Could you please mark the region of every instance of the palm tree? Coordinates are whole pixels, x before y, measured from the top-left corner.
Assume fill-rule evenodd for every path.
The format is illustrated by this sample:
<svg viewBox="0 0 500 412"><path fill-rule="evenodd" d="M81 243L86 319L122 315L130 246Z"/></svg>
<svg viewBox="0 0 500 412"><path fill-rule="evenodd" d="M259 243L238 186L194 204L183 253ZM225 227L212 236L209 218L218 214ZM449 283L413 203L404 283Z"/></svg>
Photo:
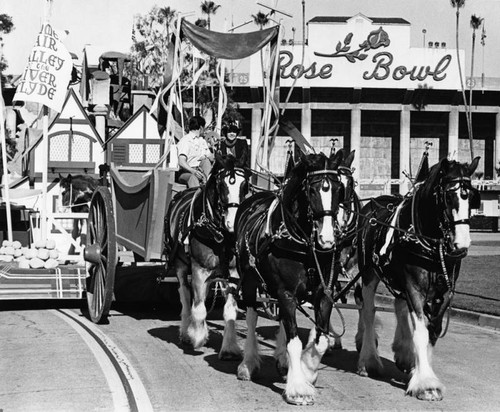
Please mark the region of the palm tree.
<svg viewBox="0 0 500 412"><path fill-rule="evenodd" d="M268 14L262 13L264 12L259 11L256 15L252 15L253 20L254 18L254 23L259 26L261 30L266 26L269 22Z"/></svg>
<svg viewBox="0 0 500 412"><path fill-rule="evenodd" d="M177 13L177 11L172 8L168 6L169 7L164 7L159 9L158 12L158 20L160 24L165 24L166 32L166 34L167 40L170 36L170 26L172 22L176 17Z"/></svg>
<svg viewBox="0 0 500 412"><path fill-rule="evenodd" d="M459 74L461 85L462 96L463 98L466 116L469 138L470 145L471 159L475 158L474 157L473 146L472 129L471 129L469 113L463 80L462 73L459 51L459 28L460 12L460 8L463 8L465 5L465 0L451 0L451 6L456 9L456 47L457 59Z"/></svg>
<svg viewBox="0 0 500 412"><path fill-rule="evenodd" d="M208 23L206 19L199 18L195 21L195 25L202 28L206 28Z"/></svg>
<svg viewBox="0 0 500 412"><path fill-rule="evenodd" d="M471 15L470 25L473 31L472 36L472 40L471 63L471 69L469 89L469 113L470 119L469 121L471 125L471 131L472 129L472 112L471 114L472 106L473 80L474 70L475 47L476 35L476 30L478 30L482 23L484 19L479 17L475 15Z"/></svg>
<svg viewBox="0 0 500 412"><path fill-rule="evenodd" d="M201 5L201 9L202 13L207 15L207 27L209 31L211 28L211 20L210 16L216 14L216 11L222 6L216 4L212 1L204 0Z"/></svg>

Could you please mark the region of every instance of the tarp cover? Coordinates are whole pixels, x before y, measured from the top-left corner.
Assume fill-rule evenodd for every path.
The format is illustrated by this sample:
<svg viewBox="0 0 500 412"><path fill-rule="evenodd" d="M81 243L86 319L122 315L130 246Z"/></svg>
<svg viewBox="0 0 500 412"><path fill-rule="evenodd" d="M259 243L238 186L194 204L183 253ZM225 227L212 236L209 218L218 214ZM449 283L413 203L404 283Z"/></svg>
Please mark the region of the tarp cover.
<svg viewBox="0 0 500 412"><path fill-rule="evenodd" d="M223 33L207 30L190 23L183 19L181 27L181 34L187 37L194 46L203 52L213 57L232 60L246 58L257 52L273 39L277 38L279 27L277 26L268 29L245 33Z"/></svg>

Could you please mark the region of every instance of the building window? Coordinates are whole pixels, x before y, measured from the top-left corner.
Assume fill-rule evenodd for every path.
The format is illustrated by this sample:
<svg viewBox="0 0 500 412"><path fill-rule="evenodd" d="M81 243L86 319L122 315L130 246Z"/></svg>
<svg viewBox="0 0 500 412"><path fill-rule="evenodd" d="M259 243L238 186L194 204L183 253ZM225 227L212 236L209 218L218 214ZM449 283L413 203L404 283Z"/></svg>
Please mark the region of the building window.
<svg viewBox="0 0 500 412"><path fill-rule="evenodd" d="M78 162L83 162L81 161L89 162L93 160L92 145L94 140L89 136L79 132L68 133L68 131L61 132L57 132L50 136L49 143L49 161Z"/></svg>

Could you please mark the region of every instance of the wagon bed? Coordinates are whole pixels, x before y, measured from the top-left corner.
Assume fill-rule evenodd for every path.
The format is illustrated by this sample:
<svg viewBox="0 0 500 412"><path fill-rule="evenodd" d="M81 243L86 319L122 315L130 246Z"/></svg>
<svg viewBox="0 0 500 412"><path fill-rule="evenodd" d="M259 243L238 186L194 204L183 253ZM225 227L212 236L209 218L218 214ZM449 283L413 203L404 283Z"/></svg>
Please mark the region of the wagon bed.
<svg viewBox="0 0 500 412"><path fill-rule="evenodd" d="M172 196L172 189L174 182L174 169L155 169L145 174L140 170L120 170L112 166L110 171L116 226L116 239L117 243L134 252L146 261L161 260L163 249L163 238L164 218Z"/></svg>

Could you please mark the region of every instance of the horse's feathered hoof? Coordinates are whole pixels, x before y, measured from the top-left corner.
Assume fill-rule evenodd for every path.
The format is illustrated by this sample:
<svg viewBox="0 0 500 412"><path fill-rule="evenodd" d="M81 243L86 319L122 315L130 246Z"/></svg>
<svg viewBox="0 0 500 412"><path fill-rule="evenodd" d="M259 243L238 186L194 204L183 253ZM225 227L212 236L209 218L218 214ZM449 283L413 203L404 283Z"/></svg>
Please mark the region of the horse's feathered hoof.
<svg viewBox="0 0 500 412"><path fill-rule="evenodd" d="M288 396L285 391L284 393L283 391L283 397L285 401L289 404L299 406L309 406L314 405L314 400L313 396L309 395L302 396L304 395Z"/></svg>
<svg viewBox="0 0 500 412"><path fill-rule="evenodd" d="M359 367L358 370L358 374L363 377L368 377L369 375L367 370L366 367Z"/></svg>
<svg viewBox="0 0 500 412"><path fill-rule="evenodd" d="M443 399L443 395L442 391L436 388L432 389L421 390L414 395L420 400L431 401L440 401Z"/></svg>
<svg viewBox="0 0 500 412"><path fill-rule="evenodd" d="M239 380L246 381L250 381L252 377L252 372L251 374L250 370L247 365L242 363L238 366L237 375L237 379Z"/></svg>

